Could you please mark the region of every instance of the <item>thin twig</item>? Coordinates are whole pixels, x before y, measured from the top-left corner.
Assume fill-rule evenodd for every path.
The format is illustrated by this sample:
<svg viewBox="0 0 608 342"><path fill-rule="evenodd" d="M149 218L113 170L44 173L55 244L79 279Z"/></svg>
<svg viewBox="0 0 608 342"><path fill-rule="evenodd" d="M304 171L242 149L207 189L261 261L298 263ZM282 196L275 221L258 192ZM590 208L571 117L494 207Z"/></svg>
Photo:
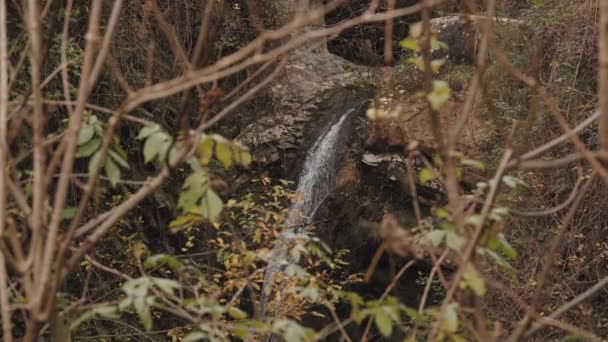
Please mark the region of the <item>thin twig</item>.
<svg viewBox="0 0 608 342"><path fill-rule="evenodd" d="M69 26L72 12L73 0L67 0L64 12L64 24L61 37L61 43L60 50L61 62L67 66L62 69L62 78L63 96L66 101L71 102L70 87L70 82L67 64L68 64L67 51L69 39ZM72 115L73 111L72 107L68 105L67 108L69 114Z"/></svg>
<svg viewBox="0 0 608 342"><path fill-rule="evenodd" d="M465 102L462 108L460 117L459 117L455 127L450 133L448 140L448 144L451 146L456 146L457 140L461 135L461 133L469 119L476 99L478 95L481 84L482 78L486 69L486 65L488 53L488 47L491 37L493 34L492 25L493 21L491 18L495 15L496 0L490 0L488 3L487 18L481 22L482 36L477 57L477 68L470 85Z"/></svg>
<svg viewBox="0 0 608 342"><path fill-rule="evenodd" d="M590 152L585 145L577 135L572 133L572 129L567 122L561 113L559 108L554 100L540 84L534 79L526 75L512 64L502 50L496 49L495 53L498 62L512 75L518 79L538 94L563 130L569 137L578 153L582 154L589 163L593 169L600 177L607 186L608 184L608 171L604 167Z"/></svg>
<svg viewBox="0 0 608 342"><path fill-rule="evenodd" d="M549 325L570 333L574 335L584 337L592 341L600 342L602 340L591 332L582 329L568 323L563 322L547 317L543 317L537 313L535 309L529 305L508 287L499 282L484 276L485 281L491 286L499 290L510 298L521 308L526 312L526 316L539 321L546 325Z"/></svg>
<svg viewBox="0 0 608 342"><path fill-rule="evenodd" d="M510 168L517 163L517 160L528 160L533 158L570 139L570 137L577 134L595 122L600 116L600 112L601 111L597 110L590 116L581 123L576 127L558 137L543 145L533 150L526 153L514 160L510 164Z"/></svg>
<svg viewBox="0 0 608 342"><path fill-rule="evenodd" d="M599 29L598 40L598 91L600 111L601 115L599 125L600 148L604 151L608 151L608 67L608 1L599 1L599 22L598 31Z"/></svg>
<svg viewBox="0 0 608 342"><path fill-rule="evenodd" d="M504 152L502 159L494 176L490 182L490 189L481 211L481 215L480 219L476 225L475 230L462 255L459 267L451 281L451 285L447 292L440 309L440 312L434 325L429 338L432 340L438 333L443 320L445 311L450 303L461 281L464 274L465 266L473 255L478 242L481 237L484 227L496 198L497 194L502 182L502 177L507 168L507 164L511 157L513 152L509 147Z"/></svg>
<svg viewBox="0 0 608 342"><path fill-rule="evenodd" d="M546 169L556 169L566 167L571 164L582 160L585 158L579 153L574 153L560 158L549 160L534 160L522 161L512 160L509 168L517 168L518 170L535 169L539 170ZM595 152L590 152L591 155L599 159L604 161L608 160L608 154L603 151L599 151Z"/></svg>
<svg viewBox="0 0 608 342"><path fill-rule="evenodd" d="M352 340L348 334L344 327L344 325L340 320L335 311L335 309L334 305L328 302L324 305L329 309L331 315L341 334L342 338L346 340L348 342L352 342Z"/></svg>
<svg viewBox="0 0 608 342"><path fill-rule="evenodd" d="M449 252L449 250L444 251L431 270L424 288L422 297L419 304L418 309L418 314L421 315L423 314L427 299L431 288L435 273L440 272L441 265L444 260L447 256ZM420 321L416 320L412 335L413 335L415 341Z"/></svg>
<svg viewBox="0 0 608 342"><path fill-rule="evenodd" d="M96 56L99 36L99 23L102 11L102 0L94 0L91 5L90 20L88 30L85 37L86 41L77 103L73 113L70 117L69 128L64 138L66 142L63 161L61 167L61 175L55 193L52 212L45 244L40 250L43 251L39 266L35 271L39 274L40 278L38 283L37 296L34 300L36 309L41 316L47 316L50 309L50 305L54 300L53 296L48 296L46 291L53 267L52 265L55 260L54 255L58 245L56 240L59 233L59 228L67 197L70 181L70 174L74 165L78 136L88 97L92 88L89 84L89 79L94 76L91 72L94 65L94 60ZM42 104L42 94L34 95L34 101L38 101ZM98 58L106 58L99 54ZM37 189L35 194L39 191L45 189ZM34 214L36 209L34 205Z"/></svg>
<svg viewBox="0 0 608 342"><path fill-rule="evenodd" d="M535 292L531 300L530 306L534 309L536 309L543 291L544 287L554 263L554 258L559 246L560 242L584 197L594 182L595 174L593 174L577 195L569 210L562 219L544 257L543 268L537 278ZM518 323L518 326L508 339L509 342L514 342L519 341L521 337L530 323L531 318L528 314Z"/></svg>
<svg viewBox="0 0 608 342"><path fill-rule="evenodd" d="M608 286L608 277L604 277L604 278L594 285L559 308L550 314L547 318L556 319L561 315L582 302L607 286ZM529 338L533 334L537 331L543 326L543 322L535 322L530 329L526 332L525 337Z"/></svg>
<svg viewBox="0 0 608 342"><path fill-rule="evenodd" d="M380 301L384 299L388 296L399 280L408 269L416 263L416 260L411 260L403 266L397 274L393 278L389 284L385 289L383 293L379 299ZM367 322L366 327L360 341L367 341L367 337L371 331L371 327L373 319L370 317Z"/></svg>
<svg viewBox="0 0 608 342"><path fill-rule="evenodd" d="M534 209L530 210L522 211L515 209L510 210L511 213L517 216L531 217L546 216L554 214L562 210L568 206L575 199L578 192L579 188L582 183L586 178L584 177L580 177L575 184L575 186L566 200L560 204L552 208L546 209Z"/></svg>

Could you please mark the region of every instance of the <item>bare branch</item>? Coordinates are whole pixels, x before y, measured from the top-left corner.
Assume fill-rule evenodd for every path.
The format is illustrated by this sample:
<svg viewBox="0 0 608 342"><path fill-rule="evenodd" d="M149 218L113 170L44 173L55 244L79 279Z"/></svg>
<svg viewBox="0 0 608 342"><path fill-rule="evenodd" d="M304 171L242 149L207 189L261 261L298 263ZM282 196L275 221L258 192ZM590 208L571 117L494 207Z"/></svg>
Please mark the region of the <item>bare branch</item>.
<svg viewBox="0 0 608 342"><path fill-rule="evenodd" d="M468 91L466 99L455 127L450 133L448 140L448 144L451 146L455 146L458 138L467 123L473 109L474 104L481 86L482 77L485 72L488 52L488 46L493 34L492 25L493 21L492 19L495 13L496 1L492 0L488 2L488 8L487 15L484 20L481 21L482 36L477 57L477 68Z"/></svg>
<svg viewBox="0 0 608 342"><path fill-rule="evenodd" d="M535 309L540 299L545 284L553 266L554 257L563 236L579 206L593 182L595 174L583 187L576 197L572 205L568 211L563 217L555 235L550 244L548 251L545 255L544 259L543 268L537 278L537 284L535 292L531 302L531 307ZM522 336L529 325L531 320L531 316L528 313L519 323L516 329L510 336L508 341L514 342L519 341L521 336Z"/></svg>
<svg viewBox="0 0 608 342"><path fill-rule="evenodd" d="M9 72L8 68L9 56L8 57L7 9L5 1L0 1L0 239L4 236L7 220L7 194L8 188L6 183L7 177L7 147L8 105L9 98L8 87L8 77ZM2 333L3 341L12 342L11 319L12 318L8 287L9 279L4 256L0 250L0 314L2 317Z"/></svg>
<svg viewBox="0 0 608 342"><path fill-rule="evenodd" d="M608 185L608 172L598 160L592 156L584 144L576 134L572 133L572 129L567 122L561 113L558 106L553 99L541 85L534 79L526 75L510 63L510 62L502 50L496 49L495 54L496 52L497 61L511 74L537 93L551 112L558 123L567 135L574 145L575 149L584 156L594 170L601 178L606 185Z"/></svg>
<svg viewBox="0 0 608 342"><path fill-rule="evenodd" d="M548 209L539 209L523 211L518 210L514 209L511 209L510 212L518 216L531 217L546 216L554 214L562 210L568 206L575 199L578 192L579 188L582 183L586 178L584 177L579 177L571 193L567 199L562 203L555 207Z"/></svg>
<svg viewBox="0 0 608 342"><path fill-rule="evenodd" d="M598 92L601 116L599 126L600 144L602 151L608 151L608 67L608 2L604 1L599 1L599 20L598 55L599 69Z"/></svg>
<svg viewBox="0 0 608 342"><path fill-rule="evenodd" d="M60 49L61 61L62 64L67 65L68 63L67 52L69 41L69 28L71 13L72 15L73 0L67 0L65 8L64 23L61 38L61 45ZM62 80L63 94L65 101L71 102L70 87L70 82L68 70L67 66L64 68L62 68ZM74 112L72 108L69 104L67 108L70 115Z"/></svg>
<svg viewBox="0 0 608 342"><path fill-rule="evenodd" d="M65 205L70 180L69 175L73 168L78 137L86 103L91 89L88 81L92 75L91 71L94 65L94 59L96 55L99 36L99 21L101 17L102 0L94 0L91 5L89 28L86 35L86 41L77 103L73 113L70 118L69 127L65 137L66 144L61 171L62 176L59 180L55 194L52 213L45 244L43 256L40 261L35 263L40 269L35 270L40 277L38 283L38 297L34 301L41 316L48 315L47 303L38 301L50 299L44 294L51 273L55 250L57 246L56 240L59 232L59 227ZM42 94L34 95L34 101L38 101L42 104ZM37 189L37 191L44 191L44 189ZM34 205L34 214L37 209Z"/></svg>
<svg viewBox="0 0 608 342"><path fill-rule="evenodd" d="M556 310L546 317L552 319L557 319L561 315L582 302L592 296L599 291L605 288L608 284L608 277L605 277L597 283ZM529 337L541 328L544 324L544 322L535 322L525 336Z"/></svg>
<svg viewBox="0 0 608 342"><path fill-rule="evenodd" d="M569 131L545 144L535 149L524 154L517 159L526 160L533 158L570 139L574 135L579 133L592 124L599 118L601 113L600 113L599 109L577 126Z"/></svg>
<svg viewBox="0 0 608 342"><path fill-rule="evenodd" d="M34 188L32 211L32 241L30 245L30 253L35 261L41 260L42 240L42 233L43 217L45 213L44 202L46 195L46 190L44 187L44 167L45 155L43 147L44 135L44 116L42 98L41 79L42 47L39 17L38 1L34 0L29 0L27 4L27 28L30 39L30 57L32 85L32 94L34 99L33 128L33 136L34 156L33 167L34 173L33 190ZM40 277L41 267L36 267L33 273L34 278ZM30 298L35 302L39 298ZM41 266L37 261L34 265Z"/></svg>
<svg viewBox="0 0 608 342"><path fill-rule="evenodd" d="M461 280L465 270L467 263L473 255L478 242L481 237L483 229L488 218L502 182L502 177L506 171L507 165L513 153L513 151L508 147L504 152L501 160L493 178L490 182L490 189L487 196L481 211L481 218L475 226L474 232L467 244L461 258L460 266L451 280L451 284L448 290L441 306L440 312L430 335L431 340L437 335L446 309L459 286Z"/></svg>

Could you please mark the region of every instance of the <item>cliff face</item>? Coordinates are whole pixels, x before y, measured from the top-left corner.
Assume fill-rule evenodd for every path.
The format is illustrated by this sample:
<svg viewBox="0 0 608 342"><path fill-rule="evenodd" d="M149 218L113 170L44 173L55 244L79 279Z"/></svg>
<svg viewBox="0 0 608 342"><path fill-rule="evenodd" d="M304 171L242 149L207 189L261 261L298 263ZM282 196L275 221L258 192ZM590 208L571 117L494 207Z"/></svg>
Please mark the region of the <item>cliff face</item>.
<svg viewBox="0 0 608 342"><path fill-rule="evenodd" d="M333 54L311 50L297 51L291 56L284 72L274 83L268 92L272 100L272 105L267 113L259 120L248 125L237 139L251 147L254 161L263 164L271 163L298 155L297 151L305 148L305 144L314 133L315 126L326 121L328 116L336 115L340 104L344 103L349 97L367 97L371 96L367 82L372 74L364 68L355 65Z"/></svg>

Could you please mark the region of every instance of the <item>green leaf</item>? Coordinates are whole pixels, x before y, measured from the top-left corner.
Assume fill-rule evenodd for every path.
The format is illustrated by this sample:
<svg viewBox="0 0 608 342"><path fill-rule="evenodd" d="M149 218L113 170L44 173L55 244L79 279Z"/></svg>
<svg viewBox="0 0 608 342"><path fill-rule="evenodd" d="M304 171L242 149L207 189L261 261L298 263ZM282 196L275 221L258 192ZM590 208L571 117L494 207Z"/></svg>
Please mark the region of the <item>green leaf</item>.
<svg viewBox="0 0 608 342"><path fill-rule="evenodd" d="M229 168L231 167L233 162L231 150L229 142L222 139L224 141L217 141L216 139L216 158L222 163L225 168Z"/></svg>
<svg viewBox="0 0 608 342"><path fill-rule="evenodd" d="M170 295L175 293L180 287L179 283L175 280L171 279L152 277L151 279L152 283L162 290L165 293Z"/></svg>
<svg viewBox="0 0 608 342"><path fill-rule="evenodd" d="M489 218L497 222L502 222L504 218L508 215L510 211L509 208L503 207L496 207L491 210L491 211L489 215Z"/></svg>
<svg viewBox="0 0 608 342"><path fill-rule="evenodd" d="M73 218L76 212L76 208L74 207L67 207L63 209L62 218L66 220Z"/></svg>
<svg viewBox="0 0 608 342"><path fill-rule="evenodd" d="M469 340L459 335L455 334L454 334L450 336L451 342L466 342Z"/></svg>
<svg viewBox="0 0 608 342"><path fill-rule="evenodd" d="M436 179L435 173L431 170L427 168L422 168L419 174L419 180L421 184L426 184L426 183L435 179Z"/></svg>
<svg viewBox="0 0 608 342"><path fill-rule="evenodd" d="M151 311L149 305L147 305L145 296L141 298L137 298L134 302L134 307L146 331L150 331L152 328L152 318Z"/></svg>
<svg viewBox="0 0 608 342"><path fill-rule="evenodd" d="M96 165L100 162L101 158L101 151L97 151L89 161L88 166L88 170L89 174L92 174L95 169L98 165Z"/></svg>
<svg viewBox="0 0 608 342"><path fill-rule="evenodd" d="M448 45L445 43L437 39L437 35L436 33L432 33L430 41L431 41L431 51L435 51L441 48L446 49L448 49Z"/></svg>
<svg viewBox="0 0 608 342"><path fill-rule="evenodd" d="M518 254L517 252L507 240L503 233L498 233L497 238L500 243L500 248L506 257L512 260L514 260L517 258Z"/></svg>
<svg viewBox="0 0 608 342"><path fill-rule="evenodd" d="M504 184L512 188L516 188L517 186L517 180L515 177L511 176L503 176L502 180Z"/></svg>
<svg viewBox="0 0 608 342"><path fill-rule="evenodd" d="M529 185L522 180L513 176L512 176L507 175L502 177L502 180L504 184L512 188L516 188L519 185L526 187L529 187Z"/></svg>
<svg viewBox="0 0 608 342"><path fill-rule="evenodd" d="M170 164L175 164L180 156L181 151L182 153L183 143L179 141L174 144L173 145L169 151L168 150L169 155L168 159Z"/></svg>
<svg viewBox="0 0 608 342"><path fill-rule="evenodd" d="M248 148L245 146L237 142L234 142L232 146L233 158L234 161L244 167L248 167L251 163L252 160L251 155Z"/></svg>
<svg viewBox="0 0 608 342"><path fill-rule="evenodd" d="M145 261L144 264L145 269L151 269L159 266L160 265L166 265L174 271L178 271L182 269L183 265L181 261L177 258L173 256L166 254L159 254L148 257Z"/></svg>
<svg viewBox="0 0 608 342"><path fill-rule="evenodd" d="M406 60L407 64L408 63L415 65L420 71L424 71L425 67L424 60L420 57L411 57Z"/></svg>
<svg viewBox="0 0 608 342"><path fill-rule="evenodd" d="M411 37L414 38L418 38L422 35L423 27L423 23L421 22L416 22L418 23L411 24L409 28L409 32Z"/></svg>
<svg viewBox="0 0 608 342"><path fill-rule="evenodd" d="M447 82L438 80L433 80L433 88L432 92L427 95L427 99L431 105L434 110L440 110L449 99L451 94L451 91Z"/></svg>
<svg viewBox="0 0 608 342"><path fill-rule="evenodd" d="M78 141L78 145L81 145L86 143L94 137L95 131L94 127L88 124L83 124L79 132Z"/></svg>
<svg viewBox="0 0 608 342"><path fill-rule="evenodd" d="M406 60L406 62L415 65L420 71L424 72L425 70L425 64L423 59L419 56L415 57L411 57ZM446 60L444 59L436 59L431 61L430 66L433 73L437 73L444 64L445 64Z"/></svg>
<svg viewBox="0 0 608 342"><path fill-rule="evenodd" d="M163 162L166 155L167 149L169 148L171 141L170 137L166 134L162 132L154 133L147 138L144 147L144 159L146 163L147 163L153 160L157 157Z"/></svg>
<svg viewBox="0 0 608 342"><path fill-rule="evenodd" d="M443 315L443 320L441 326L441 331L448 334L452 334L456 332L459 324L457 311L458 305L457 303L449 303Z"/></svg>
<svg viewBox="0 0 608 342"><path fill-rule="evenodd" d="M202 199L200 207L201 213L204 218L211 222L215 221L221 212L223 208L223 202L221 199L213 190L209 189L207 192L206 196Z"/></svg>
<svg viewBox="0 0 608 342"><path fill-rule="evenodd" d="M155 133L161 132L161 129L159 125L155 124L156 125L151 125L143 127L136 138L138 140L142 140L146 138Z"/></svg>
<svg viewBox="0 0 608 342"><path fill-rule="evenodd" d="M461 162L461 164L466 166L470 166L476 169L483 170L486 168L485 164L481 161L469 159L462 159Z"/></svg>
<svg viewBox="0 0 608 342"><path fill-rule="evenodd" d="M252 161L252 157L250 152L248 151L241 151L241 165L248 167L251 165Z"/></svg>
<svg viewBox="0 0 608 342"><path fill-rule="evenodd" d="M465 218L465 223L469 224L472 226L477 226L482 223L482 220L483 218L481 214L472 214Z"/></svg>
<svg viewBox="0 0 608 342"><path fill-rule="evenodd" d="M208 165L208 164L211 159L213 155L213 153L215 142L212 137L206 136L202 138L202 140L197 147L197 154L202 165Z"/></svg>
<svg viewBox="0 0 608 342"><path fill-rule="evenodd" d="M293 342L301 342L310 341L314 338L315 334L314 329L306 328L294 321L286 319L280 319L273 322L272 329L271 327L272 332L282 335L286 341Z"/></svg>
<svg viewBox="0 0 608 342"><path fill-rule="evenodd" d="M242 320L247 318L247 313L243 311L236 307L229 307L228 309L228 313L230 316L231 317L236 320Z"/></svg>
<svg viewBox="0 0 608 342"><path fill-rule="evenodd" d="M249 335L250 328L246 325L242 324L233 324L232 326L231 333L233 336L241 340L246 340Z"/></svg>
<svg viewBox="0 0 608 342"><path fill-rule="evenodd" d="M426 234L427 239L432 243L434 247L438 247L443 241L445 237L445 231L441 230L434 230Z"/></svg>
<svg viewBox="0 0 608 342"><path fill-rule="evenodd" d="M152 318L149 301L153 299L147 295L149 288L152 284L148 277L140 277L142 278L131 279L127 280L122 286L122 289L125 293L127 297L119 304L119 307L122 311L132 305L145 328L148 332L152 327Z"/></svg>
<svg viewBox="0 0 608 342"><path fill-rule="evenodd" d="M417 39L408 38L401 41L400 41L399 45L403 48L409 50L415 51L416 52L420 51L420 47Z"/></svg>
<svg viewBox="0 0 608 342"><path fill-rule="evenodd" d="M515 276L514 270L510 263L504 259L498 254L488 249L482 249L483 253L483 254L487 254L494 259L497 264L502 268L513 276Z"/></svg>
<svg viewBox="0 0 608 342"><path fill-rule="evenodd" d="M107 158L105 164L105 172L113 188L117 185L120 180L121 176L121 172L119 168L116 164L111 158Z"/></svg>
<svg viewBox="0 0 608 342"><path fill-rule="evenodd" d="M461 249L464 244L464 239L455 232L453 231L446 231L446 242L447 246L455 251L460 251Z"/></svg>
<svg viewBox="0 0 608 342"><path fill-rule="evenodd" d="M433 73L437 73L444 64L445 64L446 60L447 59L436 59L431 61L431 71L432 69Z"/></svg>
<svg viewBox="0 0 608 342"><path fill-rule="evenodd" d="M464 288L467 287L471 289L476 296L481 297L485 295L487 291L485 281L481 278L479 274L475 268L471 263L468 263L463 274L463 280L460 287Z"/></svg>
<svg viewBox="0 0 608 342"><path fill-rule="evenodd" d="M202 222L202 216L199 214L201 209L197 208L192 208L188 213L177 217L169 223L169 228L173 229L177 229L186 228L198 224ZM193 213L195 210L197 213Z"/></svg>
<svg viewBox="0 0 608 342"><path fill-rule="evenodd" d="M450 216L450 214L448 210L444 208L437 207L433 207L431 210L432 215L438 218L448 219Z"/></svg>
<svg viewBox="0 0 608 342"><path fill-rule="evenodd" d="M188 334L180 341L185 342L191 342L208 341L208 334L201 332L193 332Z"/></svg>
<svg viewBox="0 0 608 342"><path fill-rule="evenodd" d="M130 168L129 167L129 165L127 161L123 158L116 152L112 150L109 150L108 153L111 158L112 159L122 167L126 169Z"/></svg>
<svg viewBox="0 0 608 342"><path fill-rule="evenodd" d="M95 138L91 139L87 142L79 146L75 156L76 156L76 158L88 157L90 156L98 150L102 143L102 139L98 137L93 137Z"/></svg>
<svg viewBox="0 0 608 342"><path fill-rule="evenodd" d="M375 324L379 331L384 337L388 337L391 336L393 326L392 321L389 315L381 308L375 312L374 319Z"/></svg>
<svg viewBox="0 0 608 342"><path fill-rule="evenodd" d="M98 318L109 320L115 320L119 319L118 308L114 305L109 305L105 306L101 306L92 308L88 310L81 314L77 319L73 320L70 324L70 331L72 331L79 327L84 322Z"/></svg>
<svg viewBox="0 0 608 342"><path fill-rule="evenodd" d="M182 209L185 212L189 212L193 208L197 206L202 197L206 194L208 187L208 175L205 170L201 170L191 173L185 180L178 201L178 208Z"/></svg>

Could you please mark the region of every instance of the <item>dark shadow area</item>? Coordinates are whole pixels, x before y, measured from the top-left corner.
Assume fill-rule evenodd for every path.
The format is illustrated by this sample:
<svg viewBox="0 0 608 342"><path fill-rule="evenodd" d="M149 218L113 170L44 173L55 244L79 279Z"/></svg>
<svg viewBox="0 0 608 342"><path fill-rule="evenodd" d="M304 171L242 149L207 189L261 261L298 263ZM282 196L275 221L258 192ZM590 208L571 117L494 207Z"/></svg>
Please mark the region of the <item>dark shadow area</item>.
<svg viewBox="0 0 608 342"><path fill-rule="evenodd" d="M357 25L340 33L337 37L328 42L328 50L332 53L342 57L356 64L370 66L380 66L384 65L384 52L385 24L382 22ZM367 10L370 4L370 0L348 0L341 6L327 15L325 19L327 26L331 26L346 20L351 19L360 15ZM392 38L393 52L393 65L398 62L401 52L398 43L408 35L410 24L418 20L419 15L398 18L394 21ZM401 8L411 6L419 0L396 0L396 8ZM387 7L387 2L382 1L376 11L381 12L386 11Z"/></svg>

